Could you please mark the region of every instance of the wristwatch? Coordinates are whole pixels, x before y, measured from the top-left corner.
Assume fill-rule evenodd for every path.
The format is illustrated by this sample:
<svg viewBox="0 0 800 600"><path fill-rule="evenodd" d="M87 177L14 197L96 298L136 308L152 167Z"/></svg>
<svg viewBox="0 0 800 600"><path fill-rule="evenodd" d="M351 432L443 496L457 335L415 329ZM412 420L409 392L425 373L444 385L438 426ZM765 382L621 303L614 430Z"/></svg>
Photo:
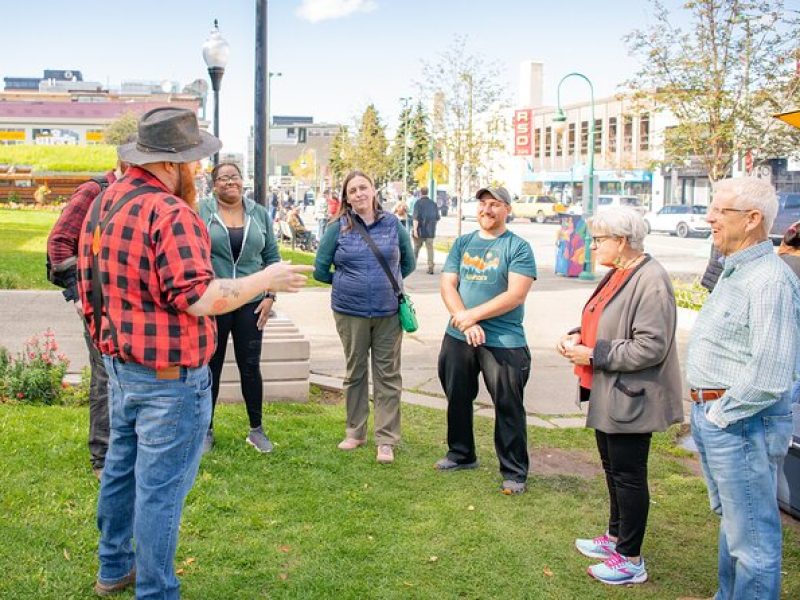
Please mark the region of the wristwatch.
<svg viewBox="0 0 800 600"><path fill-rule="evenodd" d="M274 303L277 299L277 297L275 293L270 291L266 291L264 297L267 299L272 299Z"/></svg>

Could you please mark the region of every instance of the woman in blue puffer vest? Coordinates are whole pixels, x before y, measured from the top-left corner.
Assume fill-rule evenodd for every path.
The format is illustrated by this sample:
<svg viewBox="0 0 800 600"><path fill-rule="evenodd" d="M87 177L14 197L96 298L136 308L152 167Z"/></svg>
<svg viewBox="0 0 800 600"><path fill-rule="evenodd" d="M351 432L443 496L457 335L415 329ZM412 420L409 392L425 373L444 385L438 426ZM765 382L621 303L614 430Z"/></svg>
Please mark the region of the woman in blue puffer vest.
<svg viewBox="0 0 800 600"><path fill-rule="evenodd" d="M401 287L403 279L414 271L416 265L409 235L394 215L384 212L377 200L374 185L370 177L360 171L351 171L345 179L342 190L342 202L338 215L325 231L316 255L314 279L332 284L331 303L338 332L344 348L347 374L344 383L347 415L345 439L337 446L343 450L352 450L366 444L369 409L369 382L368 361L371 353L375 432L378 462L386 464L394 462L394 447L400 440L401 354L402 333L398 315L398 298L389 279L375 255L358 230L363 227L385 259L395 279Z"/></svg>

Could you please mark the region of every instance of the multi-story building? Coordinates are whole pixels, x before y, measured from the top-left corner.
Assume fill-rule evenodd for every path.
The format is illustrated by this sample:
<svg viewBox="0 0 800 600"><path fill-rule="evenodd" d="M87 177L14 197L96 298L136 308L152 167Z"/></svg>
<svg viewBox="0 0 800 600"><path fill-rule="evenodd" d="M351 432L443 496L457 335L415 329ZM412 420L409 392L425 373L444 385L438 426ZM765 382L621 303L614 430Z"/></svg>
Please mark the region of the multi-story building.
<svg viewBox="0 0 800 600"><path fill-rule="evenodd" d="M655 104L653 98L646 95L628 93L595 99L593 112L591 99L561 106L567 122L559 123L554 121L559 108L542 104L543 64L530 61L523 64L518 108L531 108L531 155L517 158L522 177L522 190L526 193L550 193L566 200L578 200L582 198L584 182L588 173L589 153L593 155L595 182L600 193L635 195L656 210L667 204L708 204L710 185L705 169L693 163L677 163L667 160L665 153L665 134L675 123L674 115ZM592 123L594 127L593 147L589 149L589 134Z"/></svg>
<svg viewBox="0 0 800 600"><path fill-rule="evenodd" d="M165 105L173 105L197 111L204 105L204 97L196 92L178 93L176 83L125 82L120 91L111 91L98 82L85 82L79 70L45 70L43 78L21 77L4 77L5 89L0 95L0 144L94 144L103 142L103 131L111 123L128 112L138 116L153 108ZM209 125L204 121L200 121L203 126Z"/></svg>
<svg viewBox="0 0 800 600"><path fill-rule="evenodd" d="M268 176L288 178L292 175L290 165L301 156L310 153L318 169L315 179L318 186L328 179L328 165L330 158L330 148L334 138L339 130L340 124L315 123L312 116L287 116L273 115L269 130ZM254 137L252 127L248 142L247 176L252 179L254 175Z"/></svg>

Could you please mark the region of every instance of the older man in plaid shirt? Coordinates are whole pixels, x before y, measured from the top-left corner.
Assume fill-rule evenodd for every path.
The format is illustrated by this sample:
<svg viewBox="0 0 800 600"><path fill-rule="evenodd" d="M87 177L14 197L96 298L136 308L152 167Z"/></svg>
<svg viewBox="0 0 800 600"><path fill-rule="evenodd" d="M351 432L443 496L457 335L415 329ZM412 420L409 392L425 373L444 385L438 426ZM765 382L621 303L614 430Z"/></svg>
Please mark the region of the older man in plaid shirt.
<svg viewBox="0 0 800 600"><path fill-rule="evenodd" d="M767 234L778 211L776 193L769 181L753 178L738 178L717 182L707 219L711 225L714 244L723 256L719 281L700 312L688 346L687 375L693 407L691 419L693 437L699 450L712 508L720 517L717 600L779 599L780 593L781 549L781 526L776 496L778 464L787 453L792 431L790 397L793 381L797 379L798 346L800 342L800 284L787 265L775 255Z"/></svg>
<svg viewBox="0 0 800 600"><path fill-rule="evenodd" d="M195 114L189 110L166 107L151 110L140 119L138 141L120 148L119 157L134 166L95 201L84 224L78 263L80 296L91 335L102 354L109 377L111 436L101 482L97 521L101 533L99 548L100 568L94 591L105 596L135 584L138 599L178 599L179 587L173 564L183 503L197 473L202 442L211 416L211 383L208 365L216 346L216 327L212 316L236 309L264 290L297 291L306 281L300 273L309 269L276 263L258 273L235 280L214 279L207 230L193 207L195 198L194 177L200 159L215 153L221 145L215 137L199 130Z"/></svg>

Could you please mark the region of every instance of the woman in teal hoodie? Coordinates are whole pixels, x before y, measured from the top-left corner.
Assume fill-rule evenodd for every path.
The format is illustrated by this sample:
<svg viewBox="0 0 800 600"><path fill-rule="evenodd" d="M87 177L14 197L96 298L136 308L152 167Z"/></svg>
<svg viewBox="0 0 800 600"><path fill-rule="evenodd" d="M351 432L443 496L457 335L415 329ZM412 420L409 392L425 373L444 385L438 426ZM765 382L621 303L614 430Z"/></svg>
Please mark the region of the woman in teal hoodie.
<svg viewBox="0 0 800 600"><path fill-rule="evenodd" d="M271 222L265 207L243 198L243 180L238 166L234 163L220 163L212 171L213 195L200 203L200 214L208 229L211 243L211 260L216 277L235 278L254 273L280 260ZM236 361L239 371L241 388L248 414L250 429L246 442L260 452L268 453L274 448L262 427L263 386L260 370L262 330L267 321L276 296L268 290L264 295L230 313L216 317L218 332L217 349L210 363L212 374L212 398L215 406L219 393L220 376L225 358L228 336L232 335ZM210 451L214 443L212 411L212 420L203 447L204 452Z"/></svg>

